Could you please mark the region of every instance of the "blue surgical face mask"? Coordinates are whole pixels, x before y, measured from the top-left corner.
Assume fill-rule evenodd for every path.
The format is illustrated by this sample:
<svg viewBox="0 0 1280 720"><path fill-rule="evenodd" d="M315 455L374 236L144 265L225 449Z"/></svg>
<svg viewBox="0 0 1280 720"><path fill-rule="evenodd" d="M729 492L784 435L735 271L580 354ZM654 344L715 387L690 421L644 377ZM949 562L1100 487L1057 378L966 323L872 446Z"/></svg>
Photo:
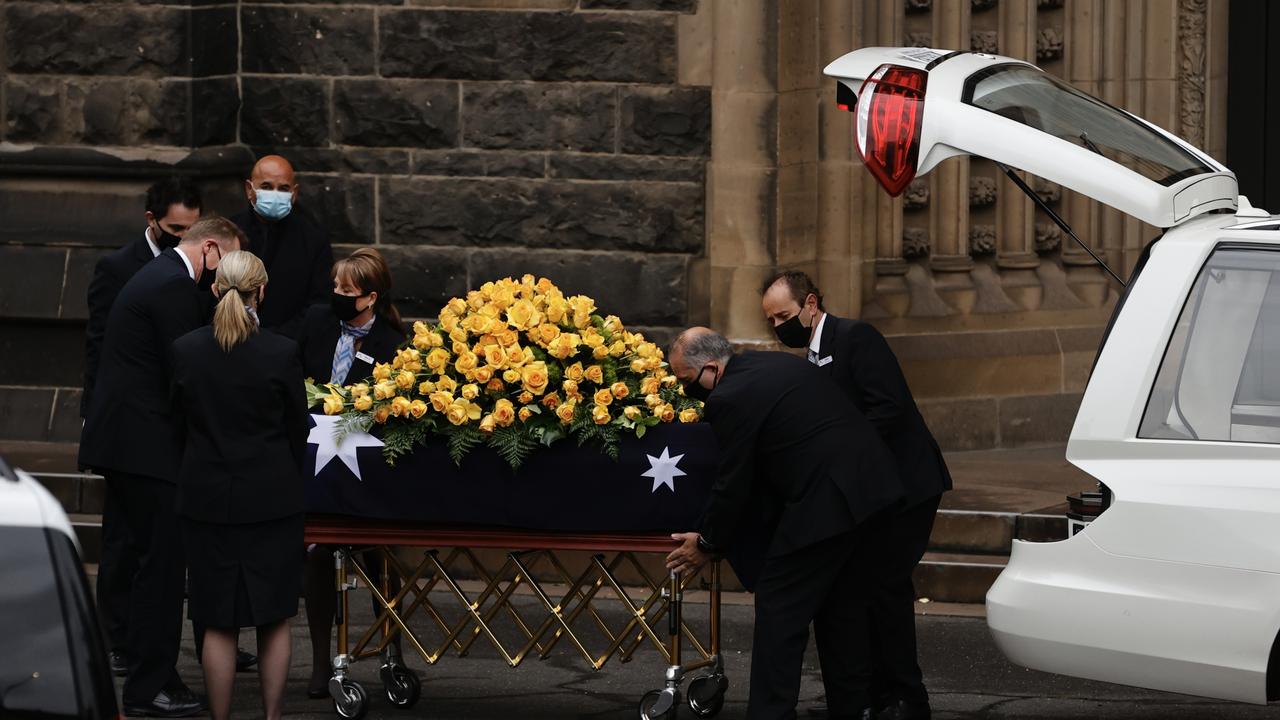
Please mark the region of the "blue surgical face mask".
<svg viewBox="0 0 1280 720"><path fill-rule="evenodd" d="M291 212L292 200L292 192L273 190L256 189L255 194L256 199L254 207L257 213L263 217L272 220L278 220L284 218Z"/></svg>

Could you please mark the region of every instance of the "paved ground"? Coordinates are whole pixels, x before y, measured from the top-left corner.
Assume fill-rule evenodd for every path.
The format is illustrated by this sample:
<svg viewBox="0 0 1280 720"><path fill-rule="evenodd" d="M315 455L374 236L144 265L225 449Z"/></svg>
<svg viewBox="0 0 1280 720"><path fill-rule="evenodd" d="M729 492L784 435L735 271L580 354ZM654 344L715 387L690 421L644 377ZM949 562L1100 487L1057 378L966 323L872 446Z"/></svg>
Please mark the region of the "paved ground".
<svg viewBox="0 0 1280 720"><path fill-rule="evenodd" d="M1279 715L1268 708L1198 699L1053 676L1016 667L1005 661L991 643L982 618L931 616L919 618L924 666L933 694L934 717L940 720L991 718L1074 720L1110 718L1133 720L1188 720L1274 718ZM380 694L373 698L369 718L433 718L453 720L566 720L574 718L636 718L636 701L648 690L659 687L662 668L656 654L647 651L628 664L610 664L593 673L565 645L546 661L531 661L512 671L489 647L479 647L467 658L446 657L429 669L415 656L410 663L423 675L423 698L416 708L394 711ZM742 718L745 709L747 673L751 658L749 641L752 612L750 605L730 605L725 612L727 667L731 684L722 718ZM304 688L310 670L304 625L294 626L295 652L286 712L290 718L327 720L334 717L329 701L305 699ZM241 674L236 693L237 717L259 717L257 677ZM823 700L816 658L811 651L806 663L799 718L806 718L806 707ZM180 670L193 689L203 687L187 630ZM367 662L353 673L371 691L379 691L375 668ZM252 648L251 635L241 645ZM679 717L693 718L686 708Z"/></svg>

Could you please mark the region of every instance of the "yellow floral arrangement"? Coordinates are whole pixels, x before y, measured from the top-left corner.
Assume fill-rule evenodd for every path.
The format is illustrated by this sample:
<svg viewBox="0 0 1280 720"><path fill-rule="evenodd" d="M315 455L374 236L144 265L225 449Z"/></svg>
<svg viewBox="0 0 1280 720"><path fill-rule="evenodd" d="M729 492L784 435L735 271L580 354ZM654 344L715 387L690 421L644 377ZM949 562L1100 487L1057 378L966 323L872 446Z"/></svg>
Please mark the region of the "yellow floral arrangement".
<svg viewBox="0 0 1280 720"><path fill-rule="evenodd" d="M574 436L580 445L595 442L614 459L623 433L643 437L647 429L661 423L700 421L703 404L684 395L682 387L669 372L661 349L641 334L628 331L616 315L600 316L592 298L582 295L566 297L550 280L526 275L519 280L504 278L450 301L440 310L437 323L414 322L412 338L399 350L393 362L375 365L372 378L350 386L308 384L309 401L329 415L341 415L340 432L378 430L388 462L435 437L442 437L457 464L474 447L485 442L516 469L536 447Z"/></svg>

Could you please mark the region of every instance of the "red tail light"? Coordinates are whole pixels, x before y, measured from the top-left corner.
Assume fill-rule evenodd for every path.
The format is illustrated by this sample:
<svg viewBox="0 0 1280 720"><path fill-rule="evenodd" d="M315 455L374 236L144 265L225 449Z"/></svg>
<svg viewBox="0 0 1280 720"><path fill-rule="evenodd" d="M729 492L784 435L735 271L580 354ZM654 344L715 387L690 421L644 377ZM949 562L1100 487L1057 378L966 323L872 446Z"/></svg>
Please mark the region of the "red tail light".
<svg viewBox="0 0 1280 720"><path fill-rule="evenodd" d="M855 123L858 150L868 168L888 193L893 196L901 194L914 177L917 165L927 75L927 71L885 64L869 76L858 93L857 115Z"/></svg>

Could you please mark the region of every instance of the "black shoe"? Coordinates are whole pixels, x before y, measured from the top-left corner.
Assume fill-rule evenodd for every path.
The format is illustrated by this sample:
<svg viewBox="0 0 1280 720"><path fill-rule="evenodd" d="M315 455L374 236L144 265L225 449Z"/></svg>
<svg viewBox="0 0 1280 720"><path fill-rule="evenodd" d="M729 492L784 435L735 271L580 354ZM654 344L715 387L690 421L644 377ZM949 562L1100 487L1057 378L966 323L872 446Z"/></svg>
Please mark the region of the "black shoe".
<svg viewBox="0 0 1280 720"><path fill-rule="evenodd" d="M236 659L236 672L247 672L258 664L258 658L254 655L237 648Z"/></svg>
<svg viewBox="0 0 1280 720"><path fill-rule="evenodd" d="M332 674L326 670L323 674L313 672L306 691L307 697L313 699L319 699L329 697L328 684Z"/></svg>
<svg viewBox="0 0 1280 720"><path fill-rule="evenodd" d="M126 677L128 673L127 664L122 653L113 651L109 655L110 672L117 677Z"/></svg>
<svg viewBox="0 0 1280 720"><path fill-rule="evenodd" d="M829 714L827 706L822 705L809 706L808 713L810 717L821 718L835 718ZM877 716L871 707L866 707L849 717L855 720L877 720Z"/></svg>
<svg viewBox="0 0 1280 720"><path fill-rule="evenodd" d="M888 706L878 714L874 716L876 720L931 720L931 709L928 702L916 702L900 700Z"/></svg>
<svg viewBox="0 0 1280 720"><path fill-rule="evenodd" d="M143 705L137 705L128 703L124 704L124 714L128 716L174 718L192 717L206 711L204 705L189 691L184 692L161 690L151 702Z"/></svg>

